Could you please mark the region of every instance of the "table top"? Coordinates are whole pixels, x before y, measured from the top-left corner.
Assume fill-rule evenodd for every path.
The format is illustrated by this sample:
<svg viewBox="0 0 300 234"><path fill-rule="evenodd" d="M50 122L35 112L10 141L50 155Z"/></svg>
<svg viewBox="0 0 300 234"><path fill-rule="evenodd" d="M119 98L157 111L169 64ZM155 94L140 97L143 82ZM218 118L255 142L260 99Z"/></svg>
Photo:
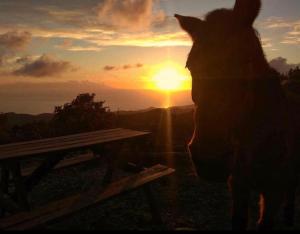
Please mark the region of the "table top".
<svg viewBox="0 0 300 234"><path fill-rule="evenodd" d="M126 129L117 128L117 129L104 130L92 132L71 135L53 138L44 139L3 145L0 146L0 161L4 160L24 158L30 156L38 155L46 153L75 149L113 142L145 136L150 135L150 132L143 132Z"/></svg>

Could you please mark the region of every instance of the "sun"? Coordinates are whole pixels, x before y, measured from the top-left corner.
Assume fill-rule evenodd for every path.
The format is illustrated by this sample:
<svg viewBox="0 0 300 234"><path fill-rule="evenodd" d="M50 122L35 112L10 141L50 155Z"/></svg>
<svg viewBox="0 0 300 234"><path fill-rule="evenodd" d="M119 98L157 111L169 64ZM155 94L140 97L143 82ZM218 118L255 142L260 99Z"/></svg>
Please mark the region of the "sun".
<svg viewBox="0 0 300 234"><path fill-rule="evenodd" d="M152 85L151 85L154 89L164 91L176 91L188 89L190 84L189 83L189 79L187 73L176 64L171 63L167 63L165 64L161 64L159 67L155 68L152 77L151 81Z"/></svg>

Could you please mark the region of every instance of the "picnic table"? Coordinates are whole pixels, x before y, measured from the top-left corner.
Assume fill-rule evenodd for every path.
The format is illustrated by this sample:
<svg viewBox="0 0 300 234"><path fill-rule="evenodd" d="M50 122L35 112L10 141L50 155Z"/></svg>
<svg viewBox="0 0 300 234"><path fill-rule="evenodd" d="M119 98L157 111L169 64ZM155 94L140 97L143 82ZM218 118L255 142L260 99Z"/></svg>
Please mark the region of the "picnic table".
<svg viewBox="0 0 300 234"><path fill-rule="evenodd" d="M64 216L69 215L75 212L99 203L99 202L143 186L154 217L161 221L156 203L150 188L146 185L163 177L172 174L174 170L165 166L157 165L147 169L141 169L135 174L112 183L112 177L115 167L116 156L121 146L126 143L134 144L143 147L148 140L150 133L118 128L114 129L91 132L25 142L16 143L0 146L0 167L1 171L0 184L0 218L0 229L15 229L20 230L34 227ZM70 158L64 158L71 153L86 150L90 150L96 155L106 159L106 172L102 184L97 187L91 189L91 191L80 193L32 210L31 203L28 199L28 193L41 182L41 180L55 169L79 164L95 159L90 155L82 155L78 157ZM21 166L22 161L33 158L34 156L44 160L37 166L26 169ZM141 153L137 149L135 153Z"/></svg>

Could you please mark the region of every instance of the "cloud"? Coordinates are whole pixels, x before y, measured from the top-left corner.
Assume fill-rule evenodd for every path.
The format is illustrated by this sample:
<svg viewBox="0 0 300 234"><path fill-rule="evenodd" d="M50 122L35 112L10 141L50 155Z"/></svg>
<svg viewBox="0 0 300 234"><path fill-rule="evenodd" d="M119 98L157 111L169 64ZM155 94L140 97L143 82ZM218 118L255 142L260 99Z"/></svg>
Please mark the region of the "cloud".
<svg viewBox="0 0 300 234"><path fill-rule="evenodd" d="M65 40L63 43L55 46L56 48L61 49L68 51L75 52L98 52L103 50L103 47L97 46L76 46L72 44L65 43Z"/></svg>
<svg viewBox="0 0 300 234"><path fill-rule="evenodd" d="M72 46L68 48L65 50L76 52L90 52L88 51L97 52L102 51L103 49L102 47L90 46L86 47L82 46Z"/></svg>
<svg viewBox="0 0 300 234"><path fill-rule="evenodd" d="M290 22L280 17L271 17L269 18L263 22L263 26L268 29L275 29L290 28L292 26L292 22Z"/></svg>
<svg viewBox="0 0 300 234"><path fill-rule="evenodd" d="M124 70L131 69L133 67L130 65L124 65L123 68Z"/></svg>
<svg viewBox="0 0 300 234"><path fill-rule="evenodd" d="M23 65L31 62L33 58L29 56L25 56L23 57L19 57L15 59L15 63L18 64L19 64Z"/></svg>
<svg viewBox="0 0 300 234"><path fill-rule="evenodd" d="M111 46L132 46L145 47L178 46L191 46L190 38L179 28L175 18L167 16L159 7L158 0L115 0L69 1L69 5L63 1L58 4L50 4L49 1L36 1L35 4L14 0L9 0L0 6L0 34L12 29L15 30L30 31L34 38L43 39L50 39L66 40L58 46L62 49L73 51L100 51L102 47ZM88 48L82 48L86 44ZM79 44L78 41L85 42Z"/></svg>
<svg viewBox="0 0 300 234"><path fill-rule="evenodd" d="M31 35L30 33L25 31L23 32L12 31L0 35L0 47L5 47L9 49L14 50L24 49L24 47L28 45L28 44L31 40Z"/></svg>
<svg viewBox="0 0 300 234"><path fill-rule="evenodd" d="M165 17L165 13L161 10L155 11L154 8L155 1L153 0L105 0L99 4L97 8L100 21L109 25L116 26L114 27L120 28L136 30L144 30L148 28L152 23L156 22L163 21Z"/></svg>
<svg viewBox="0 0 300 234"><path fill-rule="evenodd" d="M69 71L73 71L74 69L70 62L64 61L59 61L47 55L42 55L42 56L35 60L34 61L25 63L22 67L13 72L14 75L21 76L42 77L48 77L61 75L61 74Z"/></svg>
<svg viewBox="0 0 300 234"><path fill-rule="evenodd" d="M102 51L103 49L102 47L95 45L83 45L85 46L79 45L74 45L74 42L70 39L64 39L63 42L55 46L56 48L65 50L75 52L92 52L90 51L97 52Z"/></svg>
<svg viewBox="0 0 300 234"><path fill-rule="evenodd" d="M104 69L106 71L120 70L124 69L123 70L135 69L139 69L143 67L144 65L140 63L136 63L138 64L127 64L120 66L114 66L108 65L104 66L103 70Z"/></svg>
<svg viewBox="0 0 300 234"><path fill-rule="evenodd" d="M270 66L275 69L279 72L283 74L287 74L289 71L289 70L294 68L298 66L300 67L300 63L298 64L289 64L286 58L281 57L277 57L279 58L276 58L270 61Z"/></svg>
<svg viewBox="0 0 300 234"><path fill-rule="evenodd" d="M72 46L73 45L73 41L70 39L64 39L62 43L57 46L57 47L62 48L68 48Z"/></svg>
<svg viewBox="0 0 300 234"><path fill-rule="evenodd" d="M282 38L280 42L281 44L290 45L300 45L300 19L294 20L282 19L284 18L278 17L272 17L263 22L263 27L267 29L285 31L280 33L283 35L283 40Z"/></svg>
<svg viewBox="0 0 300 234"><path fill-rule="evenodd" d="M118 69L114 66L110 66L108 65L103 68L105 71L110 71Z"/></svg>
<svg viewBox="0 0 300 234"><path fill-rule="evenodd" d="M0 66L1 66L7 63L7 60L17 52L23 50L28 45L31 40L31 35L30 33L26 31L22 32L14 31L10 31L2 34L0 34Z"/></svg>
<svg viewBox="0 0 300 234"><path fill-rule="evenodd" d="M59 45L61 49L69 51L99 51L103 48L109 46L126 46L149 47L180 46L191 46L191 42L189 38L180 28L175 18L170 16L166 16L165 12L160 9L159 0L93 0L89 1L71 0L62 1L57 4L53 4L52 1L38 1L32 0L28 1L8 0L4 3L0 2L0 34L12 30L27 31L31 33L34 38L41 39L50 39L64 42Z"/></svg>
<svg viewBox="0 0 300 234"><path fill-rule="evenodd" d="M262 38L261 40L263 48L272 48L273 47L272 40L269 38Z"/></svg>
<svg viewBox="0 0 300 234"><path fill-rule="evenodd" d="M283 44L296 45L300 45L300 21L298 21L294 23L291 30L288 32L284 39L281 43Z"/></svg>

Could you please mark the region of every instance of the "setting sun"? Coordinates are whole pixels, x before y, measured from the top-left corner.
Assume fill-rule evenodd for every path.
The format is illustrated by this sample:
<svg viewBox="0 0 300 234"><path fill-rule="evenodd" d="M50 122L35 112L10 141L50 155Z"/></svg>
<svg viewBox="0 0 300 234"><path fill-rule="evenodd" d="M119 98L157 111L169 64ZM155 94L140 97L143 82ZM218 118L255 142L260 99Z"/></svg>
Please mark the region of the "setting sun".
<svg viewBox="0 0 300 234"><path fill-rule="evenodd" d="M189 89L190 85L190 80L186 71L182 69L179 65L175 64L168 62L170 63L163 64L154 69L154 71L151 80L151 88L158 90L165 91L176 91Z"/></svg>

